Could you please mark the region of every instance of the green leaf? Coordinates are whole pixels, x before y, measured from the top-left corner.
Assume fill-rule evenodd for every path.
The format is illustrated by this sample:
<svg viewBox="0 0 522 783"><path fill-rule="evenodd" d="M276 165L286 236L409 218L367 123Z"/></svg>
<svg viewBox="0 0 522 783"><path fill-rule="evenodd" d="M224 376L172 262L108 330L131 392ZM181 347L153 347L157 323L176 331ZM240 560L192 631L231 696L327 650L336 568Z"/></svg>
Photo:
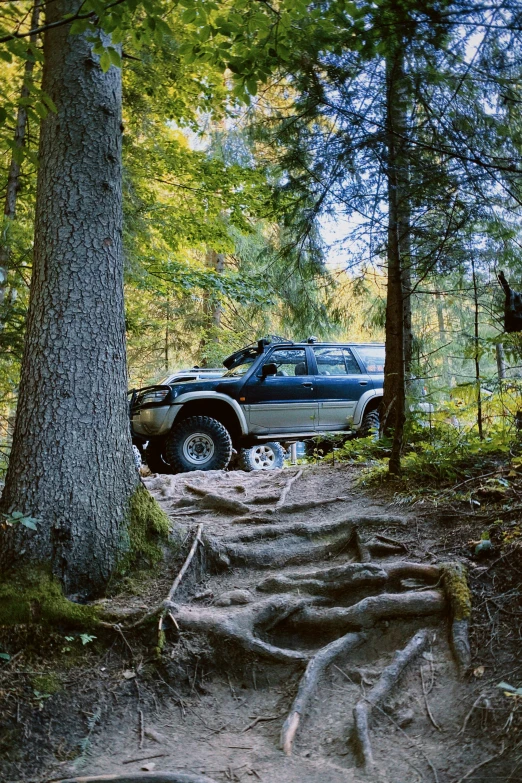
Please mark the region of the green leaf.
<svg viewBox="0 0 522 783"><path fill-rule="evenodd" d="M39 102L38 102L34 104L34 109L38 115L41 119L45 119L46 118L48 113L48 109L45 107L43 103Z"/></svg>
<svg viewBox="0 0 522 783"><path fill-rule="evenodd" d="M23 518L24 516L24 514L22 512L18 511L13 511L10 516L14 520L19 520Z"/></svg>
<svg viewBox="0 0 522 783"><path fill-rule="evenodd" d="M113 47L109 47L107 50L110 58L111 64L116 67L121 68L121 56L119 51Z"/></svg>
<svg viewBox="0 0 522 783"><path fill-rule="evenodd" d="M186 10L181 14L181 21L186 24L190 24L191 23L195 20L197 15L196 11L192 8L190 8Z"/></svg>
<svg viewBox="0 0 522 783"><path fill-rule="evenodd" d="M8 662L11 658L11 657L8 653L0 652L0 659L7 660Z"/></svg>
<svg viewBox="0 0 522 783"><path fill-rule="evenodd" d="M111 58L109 53L106 49L101 56L100 59L100 66L103 72L106 73L109 69L111 65Z"/></svg>
<svg viewBox="0 0 522 783"><path fill-rule="evenodd" d="M0 124L2 124L6 121L8 114L7 116L7 111L2 107L0 107Z"/></svg>
<svg viewBox="0 0 522 783"><path fill-rule="evenodd" d="M29 517L25 518L21 518L20 523L25 527L32 530L37 530L36 520L32 518Z"/></svg>
<svg viewBox="0 0 522 783"><path fill-rule="evenodd" d="M9 63L12 62L12 54L8 51L4 50L0 50L0 59L5 61Z"/></svg>

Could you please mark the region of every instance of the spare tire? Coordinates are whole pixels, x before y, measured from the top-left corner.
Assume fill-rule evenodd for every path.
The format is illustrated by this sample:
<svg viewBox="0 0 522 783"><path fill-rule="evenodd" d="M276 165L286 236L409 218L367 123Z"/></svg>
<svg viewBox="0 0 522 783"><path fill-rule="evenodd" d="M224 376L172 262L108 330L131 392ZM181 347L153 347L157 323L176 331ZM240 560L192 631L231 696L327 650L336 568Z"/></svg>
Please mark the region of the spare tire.
<svg viewBox="0 0 522 783"><path fill-rule="evenodd" d="M232 455L232 443L230 435L224 426L218 420L205 416L190 416L174 426L165 443L165 457L174 472L186 472L198 470L218 470L227 467Z"/></svg>

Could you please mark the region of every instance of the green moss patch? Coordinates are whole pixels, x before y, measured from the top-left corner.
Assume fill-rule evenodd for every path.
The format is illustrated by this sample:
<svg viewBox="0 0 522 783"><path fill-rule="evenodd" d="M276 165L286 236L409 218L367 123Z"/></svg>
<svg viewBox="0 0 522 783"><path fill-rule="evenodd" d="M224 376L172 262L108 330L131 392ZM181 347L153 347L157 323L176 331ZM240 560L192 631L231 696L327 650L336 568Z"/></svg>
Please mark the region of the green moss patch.
<svg viewBox="0 0 522 783"><path fill-rule="evenodd" d="M471 592L468 585L465 567L462 564L454 562L440 564L444 589L451 606L452 616L453 620L464 620L470 618L472 605Z"/></svg>
<svg viewBox="0 0 522 783"><path fill-rule="evenodd" d="M62 684L60 678L55 673L49 672L47 673L43 673L32 677L31 684L35 690L43 694L52 695L62 690Z"/></svg>
<svg viewBox="0 0 522 783"><path fill-rule="evenodd" d="M154 565L163 559L163 546L167 541L171 528L171 523L156 501L143 486L139 486L135 491L131 499L129 507L129 523L127 531L128 541L124 548L126 552L120 564L119 573L126 573L130 568L145 564Z"/></svg>
<svg viewBox="0 0 522 783"><path fill-rule="evenodd" d="M59 581L43 568L34 568L12 576L8 581L0 582L0 625L8 625L33 623L53 627L57 625L86 628L93 627L97 624L98 607L88 606L72 602L65 598Z"/></svg>

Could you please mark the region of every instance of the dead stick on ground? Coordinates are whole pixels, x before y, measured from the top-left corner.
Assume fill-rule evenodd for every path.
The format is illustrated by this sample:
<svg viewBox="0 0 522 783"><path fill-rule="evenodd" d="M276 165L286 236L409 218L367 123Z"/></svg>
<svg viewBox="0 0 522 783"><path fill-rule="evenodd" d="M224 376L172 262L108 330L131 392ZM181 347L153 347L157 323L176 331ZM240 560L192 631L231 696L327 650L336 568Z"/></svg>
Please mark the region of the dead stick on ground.
<svg viewBox="0 0 522 783"><path fill-rule="evenodd" d="M479 769L483 767L492 761L502 756L504 752L504 745L502 745L501 750L497 753L489 757L483 761L473 767L464 775L458 779L455 780L451 783L461 783L467 779Z"/></svg>
<svg viewBox="0 0 522 783"><path fill-rule="evenodd" d="M442 731L440 727L436 722L431 711L428 700L428 690L426 686L422 664L421 663L420 670L420 674L422 686L422 690L424 698L426 709L428 716L432 724L437 730Z"/></svg>
<svg viewBox="0 0 522 783"><path fill-rule="evenodd" d="M339 655L358 646L365 640L366 636L360 633L349 633L321 649L309 662L300 683L297 695L292 705L290 712L283 725L281 736L281 746L286 755L291 755L293 744L302 716L305 712L311 697L318 685L321 676L329 664Z"/></svg>
<svg viewBox="0 0 522 783"><path fill-rule="evenodd" d="M405 669L424 648L428 641L428 630L422 630L417 632L404 649L396 652L394 662L384 669L379 680L366 696L359 700L354 709L354 729L356 742L365 766L370 768L374 763L369 732L369 723L372 710L384 700L398 681Z"/></svg>
<svg viewBox="0 0 522 783"><path fill-rule="evenodd" d="M302 475L303 471L300 470L288 480L275 507L277 509L284 505L287 496L294 482L298 480Z"/></svg>
<svg viewBox="0 0 522 783"><path fill-rule="evenodd" d="M201 536L203 528L203 524L199 524L197 529L194 541L187 557L182 567L173 583L165 602L166 604L170 603L190 564L195 554L199 543L202 543ZM169 612L168 606L165 606L160 615L158 629L158 633L162 633L164 619Z"/></svg>
<svg viewBox="0 0 522 783"><path fill-rule="evenodd" d="M124 760L120 763L125 764L135 763L152 759L156 758L165 757L169 755L168 753L157 753L157 754L138 757Z"/></svg>
<svg viewBox="0 0 522 783"><path fill-rule="evenodd" d="M144 739L144 724L143 711L140 709L138 709L139 721L139 747L140 751L143 747Z"/></svg>
<svg viewBox="0 0 522 783"><path fill-rule="evenodd" d="M85 777L80 777L57 780L54 783L159 783L216 783L215 780L203 775L189 773L182 771L172 772L145 772L139 773L98 775Z"/></svg>

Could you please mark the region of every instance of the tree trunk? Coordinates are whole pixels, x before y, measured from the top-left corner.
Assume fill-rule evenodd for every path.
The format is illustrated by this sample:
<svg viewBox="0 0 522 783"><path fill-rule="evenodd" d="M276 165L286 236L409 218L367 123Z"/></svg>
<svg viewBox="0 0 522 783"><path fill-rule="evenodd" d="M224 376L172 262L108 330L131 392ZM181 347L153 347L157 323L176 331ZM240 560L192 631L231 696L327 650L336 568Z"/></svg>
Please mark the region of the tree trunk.
<svg viewBox="0 0 522 783"><path fill-rule="evenodd" d="M385 435L393 433L393 442L389 465L390 474L399 474L405 418L405 298L409 299L409 292L404 292L404 284L409 276L409 258L407 268L403 263L402 252L406 238L404 222L409 217L409 184L406 144L407 127L406 116L407 108L403 60L404 56L403 48L400 43L386 59L386 121L388 212L388 231L387 250L388 272L386 318L386 351L384 393L382 408L382 429Z"/></svg>
<svg viewBox="0 0 522 783"><path fill-rule="evenodd" d="M218 338L217 334L221 327L222 306L220 302L213 300L211 292L205 292L204 304L205 326L200 345L200 354L203 358L200 361L200 366L207 367L208 360L204 353L207 346L212 341L217 342ZM216 252L215 250L209 249L206 255L206 266L213 270L219 274L223 273L225 269L225 254Z"/></svg>
<svg viewBox="0 0 522 783"><path fill-rule="evenodd" d="M496 354L496 359L498 376L499 384L501 385L503 380L505 380L506 376L506 365L505 354L504 350L503 343L500 342L495 344Z"/></svg>
<svg viewBox="0 0 522 783"><path fill-rule="evenodd" d="M483 437L483 425L482 404L481 389L480 366L480 353L479 330L479 305L478 290L475 266L474 259L472 259L472 274L474 297L474 349L475 377L477 393L477 421L479 436L482 441Z"/></svg>
<svg viewBox="0 0 522 783"><path fill-rule="evenodd" d="M4 216L9 221L15 220L16 212L16 205L20 184L21 165L20 152L26 142L27 114L27 101L29 97L35 63L35 58L31 57L25 61L23 80L13 142L14 149L10 161L4 206ZM9 238L6 231L5 241L0 247L0 308L7 299L8 289L8 280L9 262L11 253L9 243ZM36 0L31 17L31 31L38 27L40 12L40 0ZM37 34L31 34L30 39L30 48L28 54L31 55L37 41ZM1 329L4 323L0 323Z"/></svg>
<svg viewBox="0 0 522 783"><path fill-rule="evenodd" d="M85 34L69 36L69 26L60 26L45 32L43 87L57 105L57 114L50 113L41 125L33 271L25 346L13 447L2 502L3 511L14 510L39 518L36 533L18 525L0 533L0 566L4 570L17 564L44 563L61 579L65 592L91 596L100 592L108 581L122 552L128 547L127 525L130 501L138 483L132 457L127 403L123 287L121 152L121 71L113 66L104 74ZM76 11L81 0L57 0L47 5L47 24Z"/></svg>

